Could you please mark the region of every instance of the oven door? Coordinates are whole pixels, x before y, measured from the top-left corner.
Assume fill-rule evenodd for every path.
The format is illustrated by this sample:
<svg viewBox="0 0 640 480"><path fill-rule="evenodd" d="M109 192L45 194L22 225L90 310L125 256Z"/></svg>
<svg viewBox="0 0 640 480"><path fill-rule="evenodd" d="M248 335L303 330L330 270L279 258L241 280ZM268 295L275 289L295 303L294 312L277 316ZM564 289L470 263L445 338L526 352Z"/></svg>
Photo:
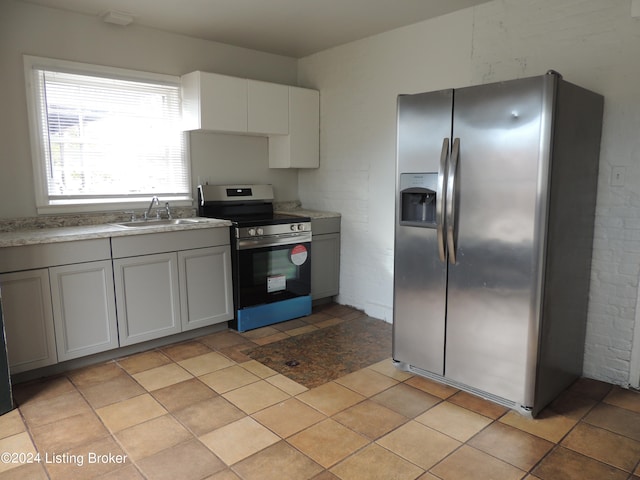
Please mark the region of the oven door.
<svg viewBox="0 0 640 480"><path fill-rule="evenodd" d="M264 304L272 303L310 295L311 285L311 244L310 235L299 238L294 238L292 243L265 242L268 246L263 246L256 242L251 245L238 245L235 293L237 310Z"/></svg>

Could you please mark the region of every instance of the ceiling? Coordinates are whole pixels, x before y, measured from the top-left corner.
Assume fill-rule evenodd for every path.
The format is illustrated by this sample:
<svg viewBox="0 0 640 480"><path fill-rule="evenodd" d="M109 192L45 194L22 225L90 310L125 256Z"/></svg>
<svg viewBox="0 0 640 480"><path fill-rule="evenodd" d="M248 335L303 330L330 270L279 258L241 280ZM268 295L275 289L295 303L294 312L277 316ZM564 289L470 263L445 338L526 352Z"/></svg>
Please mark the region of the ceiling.
<svg viewBox="0 0 640 480"><path fill-rule="evenodd" d="M99 17L109 11L123 12L131 16L135 24L193 37L299 58L323 50L369 36L480 4L489 0L178 0L19 0L25 2Z"/></svg>

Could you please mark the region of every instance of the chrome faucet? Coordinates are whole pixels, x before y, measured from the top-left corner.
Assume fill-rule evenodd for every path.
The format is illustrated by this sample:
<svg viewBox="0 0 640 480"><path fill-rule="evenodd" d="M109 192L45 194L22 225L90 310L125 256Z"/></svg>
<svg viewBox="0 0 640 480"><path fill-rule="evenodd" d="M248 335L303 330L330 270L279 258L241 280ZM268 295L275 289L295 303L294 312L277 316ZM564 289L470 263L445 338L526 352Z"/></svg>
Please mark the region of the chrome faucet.
<svg viewBox="0 0 640 480"><path fill-rule="evenodd" d="M165 210L167 214L167 218L170 219L172 219L172 216L169 204L169 202L166 202L165 205Z"/></svg>
<svg viewBox="0 0 640 480"><path fill-rule="evenodd" d="M157 206L159 205L159 200L157 196L153 196L153 197L151 200L151 202L146 212L144 212L144 220L148 220L149 219L149 215L154 205Z"/></svg>

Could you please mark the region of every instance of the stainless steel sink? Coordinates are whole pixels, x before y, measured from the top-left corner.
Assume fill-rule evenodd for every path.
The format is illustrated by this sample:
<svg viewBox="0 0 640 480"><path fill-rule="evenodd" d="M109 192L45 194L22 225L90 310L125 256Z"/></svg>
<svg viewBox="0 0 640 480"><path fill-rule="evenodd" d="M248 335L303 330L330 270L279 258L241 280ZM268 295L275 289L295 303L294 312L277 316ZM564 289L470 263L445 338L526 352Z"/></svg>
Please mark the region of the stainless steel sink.
<svg viewBox="0 0 640 480"><path fill-rule="evenodd" d="M190 225L202 223L206 223L208 220L192 218L182 218L178 219L162 219L158 220L156 219L125 222L112 224L124 228L149 228L162 226L183 225Z"/></svg>

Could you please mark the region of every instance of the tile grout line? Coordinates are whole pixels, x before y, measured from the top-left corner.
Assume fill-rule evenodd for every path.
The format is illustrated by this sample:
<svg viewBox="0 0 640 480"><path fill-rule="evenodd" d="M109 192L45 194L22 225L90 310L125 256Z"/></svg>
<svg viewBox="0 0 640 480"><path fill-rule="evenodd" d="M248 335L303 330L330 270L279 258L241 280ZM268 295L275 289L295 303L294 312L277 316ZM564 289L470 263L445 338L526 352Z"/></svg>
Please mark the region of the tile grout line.
<svg viewBox="0 0 640 480"><path fill-rule="evenodd" d="M359 451L376 442L375 440L370 440L367 444L360 449L348 456L341 460L342 461L346 460L346 458L348 458L353 455ZM79 391L77 386L76 384L72 382L72 383L74 387L83 397L84 399L84 394L80 391ZM447 399L442 399L437 403L439 404L446 400ZM278 435L281 441L282 440L286 441L287 440L283 438ZM498 417L500 418L493 420L493 422L492 423L498 420L502 417ZM125 371L126 374L130 376L130 374L129 373ZM558 441L555 445L555 446L559 445L559 443ZM533 468L529 471L534 471L532 470L536 467L531 467ZM360 401L362 402L357 402L360 403L361 403L365 401L365 400ZM406 420L408 421L412 420L410 418ZM462 445L466 444L466 442L465 441ZM403 425L407 423L408 422L404 422ZM295 396L290 397L293 398L295 398ZM572 429L575 428L575 424L574 426ZM576 423L576 424L577 425L580 422ZM367 399L369 398L371 397L367 397ZM431 408L433 408L434 404ZM171 361L175 362L174 360ZM300 452L303 453L304 455L304 452ZM91 407L92 409L94 408L92 407ZM388 387L391 388L393 387ZM380 393L382 392L377 392ZM332 417L327 417L330 418ZM197 378L196 376L195 378ZM348 388L347 386L346 388ZM385 391L384 389L383 391ZM151 393L150 391L149 393ZM463 408L465 408L464 406ZM490 423L489 425L491 425ZM349 428L348 426L347 428ZM389 433L388 431L387 433ZM460 448L459 446L458 448ZM394 453L393 451L392 453ZM590 458L589 456L588 458ZM339 461L338 463L340 463ZM85 399L86 401L86 398ZM583 416L584 418L584 415ZM553 452L553 449L552 450Z"/></svg>
<svg viewBox="0 0 640 480"><path fill-rule="evenodd" d="M132 465L142 478L146 480L149 477L147 477L134 459L130 457L129 453L122 444L116 435L104 422L102 418L97 411L85 396L85 395L79 388L73 380L72 377L67 377L77 391L85 400L95 415L104 427L108 434L127 456ZM114 359L106 363L113 362L126 375L146 392L146 390L118 361L118 359ZM126 466L122 466L121 468L117 468L112 471L113 472L126 468ZM105 406L113 405L120 402L114 402ZM159 349L155 348L148 351L156 351ZM146 394L142 393L139 396ZM145 422L151 421L150 419ZM129 398L135 398L135 396Z"/></svg>
<svg viewBox="0 0 640 480"><path fill-rule="evenodd" d="M378 405L385 406L371 399L373 397L399 385L403 384L421 391L430 395L430 393L406 383L412 377L402 380L397 380L397 383L370 395L361 393L348 385L344 385L338 382L337 379L324 383L323 385L333 382L340 386L345 388L350 391L363 396L363 398L354 404L335 412L331 415L327 415L311 404L303 403L321 414L325 417L306 427L301 431L308 429L321 422L329 419L339 424L367 440L365 444L328 467L324 467L308 455L290 443L288 439L300 432L296 432L290 435L286 438L281 436L269 427L263 424L253 416L281 402L276 402L275 404L261 408L255 412L249 413L241 409L244 418L250 418L275 435L279 439L274 444L259 450L231 465L227 465L224 461L222 462L228 469L237 473L234 466L262 452L271 446L281 442L285 443L310 460L321 467L326 472L359 453L375 444L376 445L414 465L424 472L429 472L438 465L465 446L472 448L506 464L523 471L521 468L514 465L508 461L470 445L469 442L478 435L498 422L509 427L514 428L523 433L549 441L548 439L504 422L499 422L512 410L507 410L496 418L489 417L465 405L460 405L451 401L453 394L446 398L439 397L438 402L429 406L425 411L415 416L411 417L401 414L404 418L404 422L374 439L372 439L348 425L343 424L334 419L335 416L349 409L368 401L372 401ZM377 443L382 438L412 421L416 421L417 417L437 406L447 403L464 409L472 413L482 416L491 420L491 422L483 427L463 442L461 442L448 434L440 431L428 425L417 422L422 425L457 441L461 443L454 449L427 470L395 452ZM556 441L552 441L553 445L542 457L525 472L525 476L535 471L548 457L561 448L564 448L576 454L604 465L609 466L627 474L627 472L619 468L578 451L572 449L561 444L580 424L585 424L595 428L604 430L613 434L629 439L634 440L628 436L599 426L588 423L585 419L598 405L606 404L610 406L628 411L634 411L604 401L614 390L610 387L608 393L599 399L591 398L594 402L568 430ZM119 362L118 358L106 363L114 362L117 367L130 379L143 389L143 393L130 398L147 394L163 407L166 413L163 415L168 415L174 420L190 434L191 438L160 451L168 450L177 446L195 439L214 455L218 458L216 454L210 450L190 428L175 416L175 412L169 410L153 395L153 391L148 390L130 373ZM121 448L123 452L128 453L121 442L116 438L116 433L111 431L106 425L82 390L78 386L68 374L62 374L89 407L105 429L107 433L103 438L110 436L117 445ZM233 367L238 366L248 371L250 371L243 367L241 362L224 353L216 347L213 347L196 338L191 341L197 341L213 352L216 352L233 362ZM21 409L19 409L20 418L33 445L35 447L36 443L32 433L31 427ZM159 348L156 348L143 353L154 351L164 356L171 362L166 364L172 364L180 366L177 360L170 356ZM223 395L219 393L213 388L201 380L199 376L190 373L193 378L197 380L211 390L218 396L228 401ZM304 393L292 394L285 391L275 385L270 385L285 394L290 399L297 399L299 402L298 396ZM640 465L640 458L627 476L630 479L634 478L634 473ZM136 462L131 459L129 459L136 470L143 478L147 478L139 467ZM260 346L250 338L242 337L249 343ZM395 378L382 372L376 371L378 373L394 380ZM42 468L49 479L51 476L47 468ZM254 382L249 382L252 384L267 379L260 377ZM152 418L135 425L142 425L153 420ZM562 414L555 412L556 415L571 419ZM373 366L371 365L356 371L364 370ZM120 470L120 468L114 468L113 472ZM180 342L173 345L179 345L186 342ZM118 401L108 405L112 405L121 401ZM238 406L230 402L237 408ZM232 390L243 387L237 387Z"/></svg>
<svg viewBox="0 0 640 480"><path fill-rule="evenodd" d="M562 440L568 436L580 423L582 420L597 404L593 405L572 427L557 441L553 442L553 447L544 455L539 459L539 461L527 470L522 470L520 467L500 458L495 456L490 453L485 452L476 448L471 445L468 445L468 442L477 435L489 427L493 424L497 422L502 418L509 413L510 410L505 411L500 417L493 419L473 410L466 408L468 407L457 405L458 404L453 404L465 409L473 413L475 413L485 417L491 419L491 423L488 424L468 439L460 444L459 446L435 464L428 470L425 472L430 472L431 468L433 468L457 451L461 449L462 447L467 446L484 454L486 454L499 461L518 469L518 470L523 471L525 475L530 474L534 471L537 466L548 456L559 447L566 448L561 445ZM334 467L349 458L355 455L360 451L364 449L373 444L375 444L396 455L396 453L377 443L379 439L372 440L368 439L369 443L354 452L353 452L346 457L330 467L326 469L328 470ZM370 397L367 397L356 404L346 408L334 414L327 418L333 419L333 416L337 415L337 414L349 409L370 399ZM415 418L409 418L405 417L407 421L384 434L387 435L405 425L411 421L415 421ZM431 406L429 409L433 408L438 405L449 401L449 398L453 396L452 394L450 397L442 399L437 403ZM351 388L347 385L340 384L336 378L335 382L344 387L356 393L361 394L361 393ZM538 438L545 440L544 438L534 434L520 430L528 435L532 435ZM453 437L444 432L440 432L437 430L433 430L445 435L454 440L459 441ZM425 471L424 469L418 465L403 457L402 458ZM580 453L581 452L575 452L593 460L597 460L592 458ZM394 387L392 386L388 387L388 388L376 393L380 393ZM352 429L348 426L345 426L352 431L359 434L361 433ZM427 425L424 425L428 428L433 429ZM403 381L398 383L405 383L406 380ZM633 475L633 470L630 474ZM602 401L597 403L603 403ZM561 416L565 415L557 414ZM368 366L364 368L369 368Z"/></svg>

